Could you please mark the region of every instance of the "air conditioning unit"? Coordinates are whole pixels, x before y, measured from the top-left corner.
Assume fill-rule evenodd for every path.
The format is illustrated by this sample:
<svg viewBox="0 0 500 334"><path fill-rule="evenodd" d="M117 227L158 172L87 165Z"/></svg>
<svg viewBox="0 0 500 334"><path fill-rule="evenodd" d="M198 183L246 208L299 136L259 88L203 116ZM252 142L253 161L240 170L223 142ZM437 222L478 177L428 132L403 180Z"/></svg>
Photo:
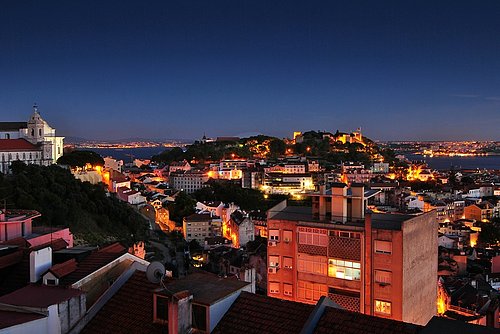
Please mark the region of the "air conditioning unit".
<svg viewBox="0 0 500 334"><path fill-rule="evenodd" d="M275 274L277 273L277 268L275 267L269 267L268 269L268 273Z"/></svg>
<svg viewBox="0 0 500 334"><path fill-rule="evenodd" d="M271 247L275 246L277 245L277 241L273 240L269 240L268 242L268 246Z"/></svg>

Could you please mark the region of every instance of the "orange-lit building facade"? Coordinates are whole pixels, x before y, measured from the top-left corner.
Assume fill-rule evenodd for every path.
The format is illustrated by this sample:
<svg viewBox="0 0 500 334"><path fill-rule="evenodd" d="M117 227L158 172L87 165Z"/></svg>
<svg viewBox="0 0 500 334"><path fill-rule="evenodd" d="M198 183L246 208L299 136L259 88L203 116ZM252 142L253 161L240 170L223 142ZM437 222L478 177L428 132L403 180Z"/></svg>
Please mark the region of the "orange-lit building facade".
<svg viewBox="0 0 500 334"><path fill-rule="evenodd" d="M364 214L366 195L363 187L353 184L351 190L344 184L336 184L332 189L312 195L312 207L289 207L283 202L268 212L268 296L312 304L317 302L321 296L327 296L342 307L363 313L419 324L426 324L436 313L437 283L437 228L433 212L418 216L379 214Z"/></svg>
<svg viewBox="0 0 500 334"><path fill-rule="evenodd" d="M478 204L474 204L464 207L464 215L465 219L473 219L473 220L486 222L492 220L494 208L492 204L486 201L484 201Z"/></svg>

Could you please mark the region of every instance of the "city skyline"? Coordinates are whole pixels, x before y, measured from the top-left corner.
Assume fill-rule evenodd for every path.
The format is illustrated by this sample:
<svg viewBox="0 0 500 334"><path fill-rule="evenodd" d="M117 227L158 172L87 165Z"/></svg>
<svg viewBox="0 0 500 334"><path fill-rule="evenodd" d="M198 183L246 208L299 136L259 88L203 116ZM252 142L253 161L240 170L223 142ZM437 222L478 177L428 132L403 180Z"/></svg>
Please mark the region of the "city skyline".
<svg viewBox="0 0 500 334"><path fill-rule="evenodd" d="M0 13L0 68L2 72L0 79L0 110L5 121L24 121L31 112L31 105L36 102L43 117L56 126L62 135L105 140L137 137L198 139L205 133L209 136L236 135L258 133L288 138L294 130L352 131L361 126L368 137L378 140L500 140L496 124L500 123L500 77L496 74L500 68L498 34L500 3L492 1L464 4L420 2L413 4L395 2L335 4L284 2L188 3L156 2L146 6L133 2L107 3L19 3L7 2Z"/></svg>

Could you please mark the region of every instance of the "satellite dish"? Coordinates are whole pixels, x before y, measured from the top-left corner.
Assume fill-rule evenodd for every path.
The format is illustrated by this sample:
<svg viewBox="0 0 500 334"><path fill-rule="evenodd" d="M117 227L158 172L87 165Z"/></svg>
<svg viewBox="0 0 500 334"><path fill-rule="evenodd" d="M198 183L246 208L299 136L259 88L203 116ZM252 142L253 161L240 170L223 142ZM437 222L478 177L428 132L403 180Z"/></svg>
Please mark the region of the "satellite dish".
<svg viewBox="0 0 500 334"><path fill-rule="evenodd" d="M156 284L160 282L161 280L165 275L165 269L164 265L160 262L155 261L155 262L150 263L147 268L146 275L149 281Z"/></svg>

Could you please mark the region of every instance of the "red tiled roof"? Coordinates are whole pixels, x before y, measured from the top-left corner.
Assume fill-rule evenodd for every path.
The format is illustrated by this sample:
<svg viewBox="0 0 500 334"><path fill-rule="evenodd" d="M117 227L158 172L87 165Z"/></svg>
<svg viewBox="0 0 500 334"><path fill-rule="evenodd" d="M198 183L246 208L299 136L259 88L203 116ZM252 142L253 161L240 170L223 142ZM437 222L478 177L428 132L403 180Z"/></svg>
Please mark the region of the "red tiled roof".
<svg viewBox="0 0 500 334"><path fill-rule="evenodd" d="M194 213L184 218L186 222L204 222L211 221L211 220L213 217L209 214L202 214Z"/></svg>
<svg viewBox="0 0 500 334"><path fill-rule="evenodd" d="M20 262L18 263L0 270L0 296L4 295L24 287L29 284L30 279L29 262L29 257L27 253L24 253L22 258Z"/></svg>
<svg viewBox="0 0 500 334"><path fill-rule="evenodd" d="M53 266L48 270L53 274L58 278L61 278L67 275L76 270L77 266L76 260L75 259L71 259L67 261Z"/></svg>
<svg viewBox="0 0 500 334"><path fill-rule="evenodd" d="M342 309L326 307L315 329L314 333L321 334L337 333L350 334L376 334L380 333L389 334L417 334L422 327L417 325L402 322L363 314Z"/></svg>
<svg viewBox="0 0 500 334"><path fill-rule="evenodd" d="M0 139L0 151L36 151L40 150L40 148L24 139Z"/></svg>
<svg viewBox="0 0 500 334"><path fill-rule="evenodd" d="M0 269L2 269L16 264L21 262L23 258L24 253L23 250L18 250L13 253L6 255L0 257Z"/></svg>
<svg viewBox="0 0 500 334"><path fill-rule="evenodd" d="M41 308L45 308L51 305L57 304L85 293L76 289L70 289L56 286L34 285L30 285L17 290L0 298L0 303L18 306L23 306Z"/></svg>
<svg viewBox="0 0 500 334"><path fill-rule="evenodd" d="M137 271L131 277L104 306L82 331L81 334L92 333L163 333L167 332L167 328L161 326L153 323L153 291L160 286L149 282L144 272Z"/></svg>
<svg viewBox="0 0 500 334"><path fill-rule="evenodd" d="M76 282L101 268L126 253L127 249L119 243L114 243L95 252L91 254L80 262L77 266L76 270L72 272L66 276L61 279L60 284L66 286L70 285Z"/></svg>
<svg viewBox="0 0 500 334"><path fill-rule="evenodd" d="M193 301L199 304L208 305L212 305L224 298L242 289L250 284L250 283L234 279L226 278L222 278L217 275L201 270L192 273L181 279L164 282L166 289L172 293L175 293L188 290L193 296Z"/></svg>
<svg viewBox="0 0 500 334"><path fill-rule="evenodd" d="M311 312L312 312L315 306L301 303L282 300L265 296L257 295L245 292L241 292L240 296L236 300L226 314L225 314L212 333L223 334L259 334L263 333L276 334L300 333Z"/></svg>
<svg viewBox="0 0 500 334"><path fill-rule="evenodd" d="M28 248L29 246L29 244L26 239L22 237L18 237L18 238L11 239L0 243L2 245L13 245L18 246L24 248Z"/></svg>
<svg viewBox="0 0 500 334"><path fill-rule="evenodd" d="M46 317L42 315L34 313L29 313L9 311L0 310L0 329L2 329L21 324L29 322L35 320L40 319Z"/></svg>

